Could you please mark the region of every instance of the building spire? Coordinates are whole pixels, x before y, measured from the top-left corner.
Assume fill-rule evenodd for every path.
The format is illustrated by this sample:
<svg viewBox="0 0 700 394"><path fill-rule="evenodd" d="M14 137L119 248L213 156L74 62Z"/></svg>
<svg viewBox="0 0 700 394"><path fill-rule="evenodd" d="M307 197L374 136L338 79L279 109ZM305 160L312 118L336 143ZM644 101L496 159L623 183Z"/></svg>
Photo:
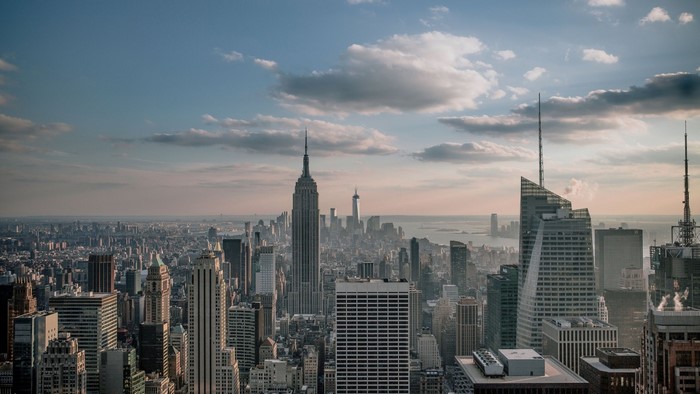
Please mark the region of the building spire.
<svg viewBox="0 0 700 394"><path fill-rule="evenodd" d="M679 222L680 232L680 241L683 246L690 246L693 244L695 237L695 222L691 218L689 190L688 159L687 127L687 120L685 123L684 146L684 154L685 152L684 161L685 168L684 181L684 213L683 220Z"/></svg>
<svg viewBox="0 0 700 394"><path fill-rule="evenodd" d="M544 176L543 155L542 137L541 116L541 104L540 93L538 93L538 120L539 142L539 186L543 188L544 186Z"/></svg>
<svg viewBox="0 0 700 394"><path fill-rule="evenodd" d="M305 127L305 147L303 161L303 168L302 177L310 177L309 165L308 148L308 131Z"/></svg>

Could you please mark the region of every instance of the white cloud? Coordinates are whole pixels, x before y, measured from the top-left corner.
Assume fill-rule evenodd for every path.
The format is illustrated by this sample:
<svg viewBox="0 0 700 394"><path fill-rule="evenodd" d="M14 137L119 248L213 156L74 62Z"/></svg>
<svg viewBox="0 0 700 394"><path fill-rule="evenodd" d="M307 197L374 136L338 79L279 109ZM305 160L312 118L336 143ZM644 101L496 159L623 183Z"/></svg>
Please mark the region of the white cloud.
<svg viewBox="0 0 700 394"><path fill-rule="evenodd" d="M498 51L494 52L497 58L499 58L503 60L508 60L512 59L516 57L516 54L511 50L500 50L502 51Z"/></svg>
<svg viewBox="0 0 700 394"><path fill-rule="evenodd" d="M498 90L493 91L491 95L490 96L491 99L496 100L500 99L506 96L506 92L505 91L501 89L496 89Z"/></svg>
<svg viewBox="0 0 700 394"><path fill-rule="evenodd" d="M17 70L17 67L14 65L0 58L0 71L13 71Z"/></svg>
<svg viewBox="0 0 700 394"><path fill-rule="evenodd" d="M654 7L645 17L640 20L640 24L645 25L643 24L649 23L670 21L671 19L669 15L666 10L660 7Z"/></svg>
<svg viewBox="0 0 700 394"><path fill-rule="evenodd" d="M270 70L276 70L277 68L277 64L275 61L258 58L255 58L254 61L255 64L265 69Z"/></svg>
<svg viewBox="0 0 700 394"><path fill-rule="evenodd" d="M483 141L479 142L470 142L462 144L454 143L445 143L429 147L420 152L413 153L412 156L417 159L423 161L442 162L463 163L515 161L530 161L536 158L535 152L520 146L512 146L502 145L488 141Z"/></svg>
<svg viewBox="0 0 700 394"><path fill-rule="evenodd" d="M347 3L351 5L366 4L370 4L381 3L381 0L347 0Z"/></svg>
<svg viewBox="0 0 700 394"><path fill-rule="evenodd" d="M691 23L694 19L693 14L686 12L684 12L680 14L678 19L680 24L686 24Z"/></svg>
<svg viewBox="0 0 700 394"><path fill-rule="evenodd" d="M588 5L594 7L608 7L617 6L621 6L625 5L624 0L588 0Z"/></svg>
<svg viewBox="0 0 700 394"><path fill-rule="evenodd" d="M523 76L525 78L530 81L534 81L540 78L546 71L546 69L541 67L534 67L534 68L526 72Z"/></svg>
<svg viewBox="0 0 700 394"><path fill-rule="evenodd" d="M517 99L521 96L526 94L529 93L529 89L528 89L524 87L517 87L507 86L507 89L512 93L511 97L512 101Z"/></svg>
<svg viewBox="0 0 700 394"><path fill-rule="evenodd" d="M607 53L603 50L597 49L588 48L590 49L583 49L583 55L582 60L589 61L606 64L613 64L618 62L618 57Z"/></svg>
<svg viewBox="0 0 700 394"><path fill-rule="evenodd" d="M215 52L215 53L222 57L223 60L227 62L238 62L243 60L244 58L243 54L240 53L236 51L224 52L217 48L216 47Z"/></svg>
<svg viewBox="0 0 700 394"><path fill-rule="evenodd" d="M348 47L338 66L327 71L315 71L306 75L294 75L282 73L277 91L277 98L287 107L309 114L345 114L352 112L367 114L408 111L435 112L476 108L479 97L487 97L498 84L497 79L498 74L492 69L483 70L470 60L469 56L483 51L485 47L478 38L459 36L434 31L416 35L395 35L372 44L354 44Z"/></svg>
<svg viewBox="0 0 700 394"><path fill-rule="evenodd" d="M51 138L63 133L69 132L72 129L70 125L63 123L36 124L30 120L0 114L0 151L7 151L22 152L35 150L26 143L44 138Z"/></svg>
<svg viewBox="0 0 700 394"><path fill-rule="evenodd" d="M433 16L439 18L449 13L449 8L441 5L442 6L437 6L429 8L430 11Z"/></svg>

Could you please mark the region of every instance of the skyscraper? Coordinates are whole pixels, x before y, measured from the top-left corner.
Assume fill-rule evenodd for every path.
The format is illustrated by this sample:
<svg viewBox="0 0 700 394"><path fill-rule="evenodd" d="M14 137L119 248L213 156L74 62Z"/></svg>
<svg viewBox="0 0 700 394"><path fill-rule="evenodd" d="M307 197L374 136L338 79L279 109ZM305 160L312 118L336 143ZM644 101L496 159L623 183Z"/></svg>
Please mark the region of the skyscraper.
<svg viewBox="0 0 700 394"><path fill-rule="evenodd" d="M6 316L8 324L7 328L8 344L7 352L8 354L8 360L13 360L13 346L12 344L14 340L14 318L24 314L36 312L37 308L37 300L33 295L31 282L22 278L12 286L12 297L7 304L7 316Z"/></svg>
<svg viewBox="0 0 700 394"><path fill-rule="evenodd" d="M592 238L590 216L587 209L573 210L569 201L526 179L521 177L520 248L520 270L518 291L517 348L534 348L537 352L542 352L542 320L549 317L570 316L598 316L598 301L595 290L595 276L592 249Z"/></svg>
<svg viewBox="0 0 700 394"><path fill-rule="evenodd" d="M78 348L78 342L76 338L72 338L69 333L60 333L57 338L50 341L47 348L42 357L39 370L38 389L37 393L48 394L86 394L86 376L85 351Z"/></svg>
<svg viewBox="0 0 700 394"><path fill-rule="evenodd" d="M193 266L188 294L189 340L188 349L189 375L188 384L190 393L195 394L221 392L239 382L233 383L227 380L231 377L228 373L234 362L237 368L234 349L225 348L226 332L226 289L219 261L211 251L205 251L201 256L197 258Z"/></svg>
<svg viewBox="0 0 700 394"><path fill-rule="evenodd" d="M422 290L421 283L420 285L421 269L420 259L419 244L417 238L413 237L410 241L410 260L411 276L410 280L416 283L418 288Z"/></svg>
<svg viewBox="0 0 700 394"><path fill-rule="evenodd" d="M622 273L623 269L628 268L642 270L643 257L642 230L636 229L627 229L620 228L616 229L599 229L595 230L595 262L598 268L599 275L599 279L597 283L599 294L606 290L617 290L623 287L622 282Z"/></svg>
<svg viewBox="0 0 700 394"><path fill-rule="evenodd" d="M394 281L375 279L349 279L336 282L336 393L408 393L410 388L409 319L409 283L405 281Z"/></svg>
<svg viewBox="0 0 700 394"><path fill-rule="evenodd" d="M450 241L450 255L451 277L451 283L457 286L460 295L465 295L468 288L467 281L467 264L470 254L466 244L458 241Z"/></svg>
<svg viewBox="0 0 700 394"><path fill-rule="evenodd" d="M242 386L248 382L248 378L251 368L255 366L257 362L257 346L260 340L258 328L261 323L259 309L253 309L250 305L240 304L228 308L227 319L228 330L226 341L227 346L236 349L236 354L239 365Z"/></svg>
<svg viewBox="0 0 700 394"><path fill-rule="evenodd" d="M62 294L49 299L49 308L58 313L59 332L68 332L78 340L79 350L84 350L87 375L87 393L98 393L100 386L99 354L102 350L115 348L117 344L117 293L85 293L75 292Z"/></svg>
<svg viewBox="0 0 700 394"><path fill-rule="evenodd" d="M139 359L140 367L147 373L157 372L164 376L168 374L169 369L168 362L169 330L169 307L171 290L170 285L170 278L167 266L163 263L158 254L154 253L151 258L151 263L149 267L144 291L145 305L145 320L139 331Z"/></svg>
<svg viewBox="0 0 700 394"><path fill-rule="evenodd" d="M461 297L456 306L456 352L456 356L469 355L480 347L481 341L481 328L479 322L479 303L472 297Z"/></svg>
<svg viewBox="0 0 700 394"><path fill-rule="evenodd" d="M88 262L88 282L87 291L103 293L110 293L114 291L115 264L113 255L109 254L100 255L94 254L90 254Z"/></svg>
<svg viewBox="0 0 700 394"><path fill-rule="evenodd" d="M303 168L301 176L297 180L293 197L292 220L292 273L291 284L288 294L288 311L290 315L299 314L315 314L322 313L322 295L320 271L320 234L319 209L317 185L310 173L309 166L308 146L305 139L305 153L303 159Z"/></svg>
<svg viewBox="0 0 700 394"><path fill-rule="evenodd" d="M353 196L352 197L352 210L353 226L356 230L359 229L360 223L360 197L357 192L357 188L355 188L355 192Z"/></svg>
<svg viewBox="0 0 700 394"><path fill-rule="evenodd" d="M484 342L487 348L494 349L508 349L515 348L516 344L518 296L518 265L500 265L499 274L492 274L487 276L487 303L485 317Z"/></svg>
<svg viewBox="0 0 700 394"><path fill-rule="evenodd" d="M50 341L56 338L58 334L58 315L53 312L41 311L22 315L15 318L13 347L14 351L13 368L13 393L21 394L25 393L29 394L37 392L37 382L39 362Z"/></svg>
<svg viewBox="0 0 700 394"><path fill-rule="evenodd" d="M144 371L138 369L136 353L136 350L132 348L115 348L101 351L100 356L100 394L140 394L145 393L145 375Z"/></svg>

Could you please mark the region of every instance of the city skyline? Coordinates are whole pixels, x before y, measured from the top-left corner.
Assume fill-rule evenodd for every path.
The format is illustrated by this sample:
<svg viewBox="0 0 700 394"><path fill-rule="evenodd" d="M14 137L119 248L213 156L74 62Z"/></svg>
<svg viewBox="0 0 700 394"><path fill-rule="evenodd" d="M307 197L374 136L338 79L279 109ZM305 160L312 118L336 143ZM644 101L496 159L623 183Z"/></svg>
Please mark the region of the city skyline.
<svg viewBox="0 0 700 394"><path fill-rule="evenodd" d="M518 212L518 177L537 179L537 94L541 92L545 187L595 214L681 214L684 120L688 120L691 208L698 205L700 85L700 49L696 44L700 6L696 1L663 2L610 0L572 0L558 3L418 2L351 0L332 2L260 2L192 4L59 4L9 3L0 5L0 171L3 181L0 216L75 215L209 215L275 214L291 210L289 191L300 171L298 157L304 152L304 128L309 130L309 152L314 158L314 176L324 194L319 207L322 213L335 206L340 217L350 214L353 189L362 190L364 218L379 214L465 215Z"/></svg>

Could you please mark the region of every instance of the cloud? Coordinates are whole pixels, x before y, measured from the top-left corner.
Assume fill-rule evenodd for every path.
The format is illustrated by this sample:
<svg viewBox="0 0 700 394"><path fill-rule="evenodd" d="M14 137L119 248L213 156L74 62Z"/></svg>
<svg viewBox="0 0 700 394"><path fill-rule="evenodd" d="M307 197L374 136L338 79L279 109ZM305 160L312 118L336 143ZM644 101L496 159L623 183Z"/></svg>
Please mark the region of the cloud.
<svg viewBox="0 0 700 394"><path fill-rule="evenodd" d="M491 95L490 96L491 99L496 100L500 99L506 96L506 92L505 91L501 89L496 89L498 90L493 91Z"/></svg>
<svg viewBox="0 0 700 394"><path fill-rule="evenodd" d="M17 69L18 68L14 65L0 58L0 71L6 71L4 72L12 71L16 71Z"/></svg>
<svg viewBox="0 0 700 394"><path fill-rule="evenodd" d="M571 178L568 185L565 188L563 195L567 197L578 197L590 200L594 197L597 192L598 188L598 183L590 183L584 180L573 178Z"/></svg>
<svg viewBox="0 0 700 394"><path fill-rule="evenodd" d="M495 51L494 53L497 58L504 60L508 60L512 59L516 57L516 54L511 50L503 50L499 51Z"/></svg>
<svg viewBox="0 0 700 394"><path fill-rule="evenodd" d="M393 138L371 128L343 125L320 120L287 118L259 115L249 120L243 120L230 118L218 119L206 113L202 118L207 124L219 126L221 130L213 131L198 129L191 129L186 131L170 133L159 133L143 139L148 142L191 147L220 146L248 151L297 156L303 154L304 128L308 128L310 146L316 156L325 156L343 154L372 155L386 155L399 151L392 144Z"/></svg>
<svg viewBox="0 0 700 394"><path fill-rule="evenodd" d="M608 150L600 153L598 158L591 160L593 162L604 166L611 165L627 165L631 166L646 165L655 165L662 164L675 165L680 168L683 164L684 154L684 146L681 142L650 147L646 146L627 146L622 149ZM690 163L700 163L700 142L688 142L688 155Z"/></svg>
<svg viewBox="0 0 700 394"><path fill-rule="evenodd" d="M624 0L588 0L588 5L592 7L607 7L620 6L624 6Z"/></svg>
<svg viewBox="0 0 700 394"><path fill-rule="evenodd" d="M224 52L217 48L216 47L215 52L215 53L219 55L224 61L229 62L236 62L243 61L244 57L243 54L240 53L236 51Z"/></svg>
<svg viewBox="0 0 700 394"><path fill-rule="evenodd" d="M536 154L528 149L516 146L506 146L487 141L471 142L462 144L452 143L444 143L426 148L421 152L412 153L413 157L421 161L440 162L463 163L490 162L515 161L531 161L536 158Z"/></svg>
<svg viewBox="0 0 700 394"><path fill-rule="evenodd" d="M660 7L654 7L645 17L641 19L639 23L643 25L647 23L662 22L670 21L671 19L669 15L666 10Z"/></svg>
<svg viewBox="0 0 700 394"><path fill-rule="evenodd" d="M72 127L64 123L57 123L37 124L29 120L0 114L0 151L13 152L24 152L36 150L36 149L26 144L40 139L49 138L71 131Z"/></svg>
<svg viewBox="0 0 700 394"><path fill-rule="evenodd" d="M255 64L265 69L270 70L276 70L277 66L277 64L275 61L258 58L255 58L254 61Z"/></svg>
<svg viewBox="0 0 700 394"><path fill-rule="evenodd" d="M529 91L528 89L524 87L517 87L507 86L507 88L512 94L510 99L515 100L524 95L530 92Z"/></svg>
<svg viewBox="0 0 700 394"><path fill-rule="evenodd" d="M540 78L546 71L546 69L541 67L534 67L534 68L526 72L523 76L525 78L530 81L534 81Z"/></svg>
<svg viewBox="0 0 700 394"><path fill-rule="evenodd" d="M347 0L347 3L351 5L366 4L376 4L381 3L381 0Z"/></svg>
<svg viewBox="0 0 700 394"><path fill-rule="evenodd" d="M694 19L693 14L686 12L684 12L680 14L678 19L680 24L686 24L691 23Z"/></svg>
<svg viewBox="0 0 700 394"><path fill-rule="evenodd" d="M583 53L582 60L589 61L606 64L613 64L618 62L618 57L607 53L603 50L588 48L590 49L583 49Z"/></svg>
<svg viewBox="0 0 700 394"><path fill-rule="evenodd" d="M493 70L480 68L467 58L484 50L485 46L476 37L464 37L434 31L417 35L396 35L369 45L354 44L348 47L338 66L325 71L316 71L306 75L280 74L279 84L276 89L276 96L284 106L308 114L333 114L344 115L348 113L375 114L385 112L397 113L407 111L438 112L476 108L479 98L489 95L492 89L497 86L497 73Z"/></svg>
<svg viewBox="0 0 700 394"><path fill-rule="evenodd" d="M600 142L610 138L610 131L620 131L627 132L646 129L646 124L637 118L647 116L664 116L685 117L700 116L700 78L699 74L681 73L655 75L642 86L633 86L625 90L595 90L582 97L552 97L542 102L542 111L544 130L543 137L553 142ZM523 134L536 132L537 126L538 107L535 103L520 105L511 110L511 114L494 116L467 116L438 118L439 122L449 126L457 131L480 135L516 137Z"/></svg>

